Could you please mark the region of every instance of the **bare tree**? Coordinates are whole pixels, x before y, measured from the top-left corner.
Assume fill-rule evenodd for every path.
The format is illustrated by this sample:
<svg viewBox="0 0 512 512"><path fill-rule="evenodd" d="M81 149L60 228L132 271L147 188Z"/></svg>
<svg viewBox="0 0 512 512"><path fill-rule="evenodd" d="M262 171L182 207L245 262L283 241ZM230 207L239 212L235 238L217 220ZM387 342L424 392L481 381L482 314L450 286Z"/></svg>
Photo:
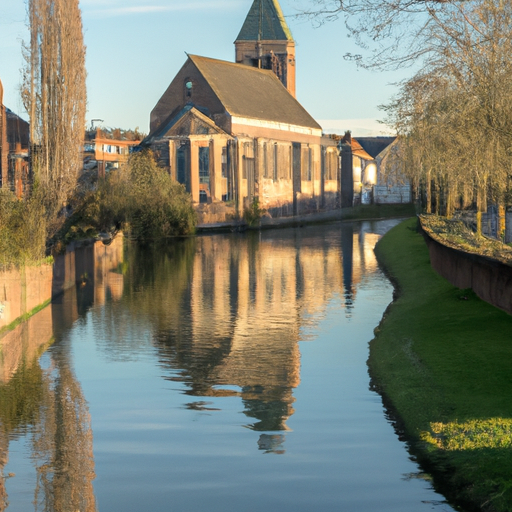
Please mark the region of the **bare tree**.
<svg viewBox="0 0 512 512"><path fill-rule="evenodd" d="M86 105L86 91L85 50L80 9L78 0L28 0L29 25L31 36L30 43L25 46L26 63L22 95L25 107L30 116L32 169L37 190L41 195L49 218L54 217L68 199L75 186L79 171L82 167L81 149L84 137Z"/></svg>
<svg viewBox="0 0 512 512"><path fill-rule="evenodd" d="M310 19L314 23L320 25L326 22L343 19L350 35L362 49L362 54L346 54L345 58L357 61L363 68L394 69L414 64L421 58L427 58L438 51L437 41L429 37L431 27L457 11L459 6L464 0L310 0L308 8L299 8L299 16Z"/></svg>
<svg viewBox="0 0 512 512"><path fill-rule="evenodd" d="M512 51L512 7L509 2L497 0L473 0L460 5L448 16L445 11L442 19L436 14L432 15L435 22L429 27L430 39L444 50L430 56L416 75L403 83L401 91L393 103L386 107L390 121L395 127L407 149L404 153L411 178L422 186L426 203L426 210L450 216L456 208L473 204L479 213L486 211L488 199L502 208L509 201L509 186L511 173L512 141L512 64L509 57Z"/></svg>

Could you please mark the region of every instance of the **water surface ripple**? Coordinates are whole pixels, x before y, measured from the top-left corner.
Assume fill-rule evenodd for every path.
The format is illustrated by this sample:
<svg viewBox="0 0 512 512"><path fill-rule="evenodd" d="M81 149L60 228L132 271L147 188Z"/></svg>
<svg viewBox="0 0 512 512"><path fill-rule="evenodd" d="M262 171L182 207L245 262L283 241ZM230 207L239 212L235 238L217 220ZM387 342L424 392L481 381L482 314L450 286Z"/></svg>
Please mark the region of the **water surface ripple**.
<svg viewBox="0 0 512 512"><path fill-rule="evenodd" d="M0 489L0 510L64 512L216 511L270 512L401 512L452 511L409 455L387 419L380 396L369 389L368 344L392 296L392 287L377 265L373 250L376 241L394 222L343 223L259 233L206 236L177 242L156 251L115 242L108 257L92 261L80 284L33 318L31 328L19 326L19 346L32 348L13 358L0 383L0 462L4 477Z"/></svg>

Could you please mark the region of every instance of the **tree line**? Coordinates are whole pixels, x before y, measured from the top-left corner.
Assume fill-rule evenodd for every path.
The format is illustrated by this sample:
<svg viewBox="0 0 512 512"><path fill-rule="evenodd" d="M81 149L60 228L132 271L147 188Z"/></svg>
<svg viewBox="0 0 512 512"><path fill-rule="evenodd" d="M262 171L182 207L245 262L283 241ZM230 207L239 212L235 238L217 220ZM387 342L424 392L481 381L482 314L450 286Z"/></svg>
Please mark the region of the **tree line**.
<svg viewBox="0 0 512 512"><path fill-rule="evenodd" d="M396 163L412 182L426 211L451 217L456 209L472 208L485 213L489 201L503 208L510 204L510 188L512 153L512 3L505 0L378 0L314 0L312 9L302 13L320 23L342 16L349 32L362 48L362 55L345 55L366 68L380 70L411 66L412 76L400 84L399 92L391 103L382 107L386 113L386 122L396 129L400 142Z"/></svg>

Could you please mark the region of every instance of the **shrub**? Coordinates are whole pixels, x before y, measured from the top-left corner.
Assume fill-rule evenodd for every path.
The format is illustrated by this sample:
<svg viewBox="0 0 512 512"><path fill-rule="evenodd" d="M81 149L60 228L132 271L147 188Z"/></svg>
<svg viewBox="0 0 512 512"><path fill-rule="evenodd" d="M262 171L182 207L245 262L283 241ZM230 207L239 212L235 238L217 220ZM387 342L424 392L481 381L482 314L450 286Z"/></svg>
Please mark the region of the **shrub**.
<svg viewBox="0 0 512 512"><path fill-rule="evenodd" d="M248 225L252 227L257 225L261 219L264 214L266 213L266 209L260 208L259 203L259 198L255 197L252 202L249 208L246 208L243 215L244 219Z"/></svg>
<svg viewBox="0 0 512 512"><path fill-rule="evenodd" d="M187 235L194 232L196 219L190 196L182 185L174 181L167 172L159 167L150 151L144 151L132 155L127 165L110 172L105 179L100 179L95 190L87 192L73 215L68 221L64 241L74 237L75 233L88 233L93 229L97 232L113 232L123 228L129 236L140 242L147 242L173 236Z"/></svg>
<svg viewBox="0 0 512 512"><path fill-rule="evenodd" d="M18 265L42 260L45 256L46 242L46 224L44 211L35 193L30 200L20 200L11 192L5 189L0 189L0 266Z"/></svg>

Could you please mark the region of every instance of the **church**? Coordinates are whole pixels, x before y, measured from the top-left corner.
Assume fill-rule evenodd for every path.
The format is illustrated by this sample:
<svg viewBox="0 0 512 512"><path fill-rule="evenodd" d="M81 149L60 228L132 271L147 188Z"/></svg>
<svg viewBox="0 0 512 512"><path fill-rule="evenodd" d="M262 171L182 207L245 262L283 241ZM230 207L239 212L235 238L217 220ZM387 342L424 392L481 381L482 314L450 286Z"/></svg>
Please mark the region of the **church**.
<svg viewBox="0 0 512 512"><path fill-rule="evenodd" d="M336 139L323 135L322 129L295 97L296 74L295 43L277 0L254 0L235 42L235 63L191 54L150 113L150 132L141 145L153 149L160 165L168 170L172 177L185 185L196 205L200 224L209 224L238 218L256 202L273 217L290 216L337 208L341 206L341 172Z"/></svg>

